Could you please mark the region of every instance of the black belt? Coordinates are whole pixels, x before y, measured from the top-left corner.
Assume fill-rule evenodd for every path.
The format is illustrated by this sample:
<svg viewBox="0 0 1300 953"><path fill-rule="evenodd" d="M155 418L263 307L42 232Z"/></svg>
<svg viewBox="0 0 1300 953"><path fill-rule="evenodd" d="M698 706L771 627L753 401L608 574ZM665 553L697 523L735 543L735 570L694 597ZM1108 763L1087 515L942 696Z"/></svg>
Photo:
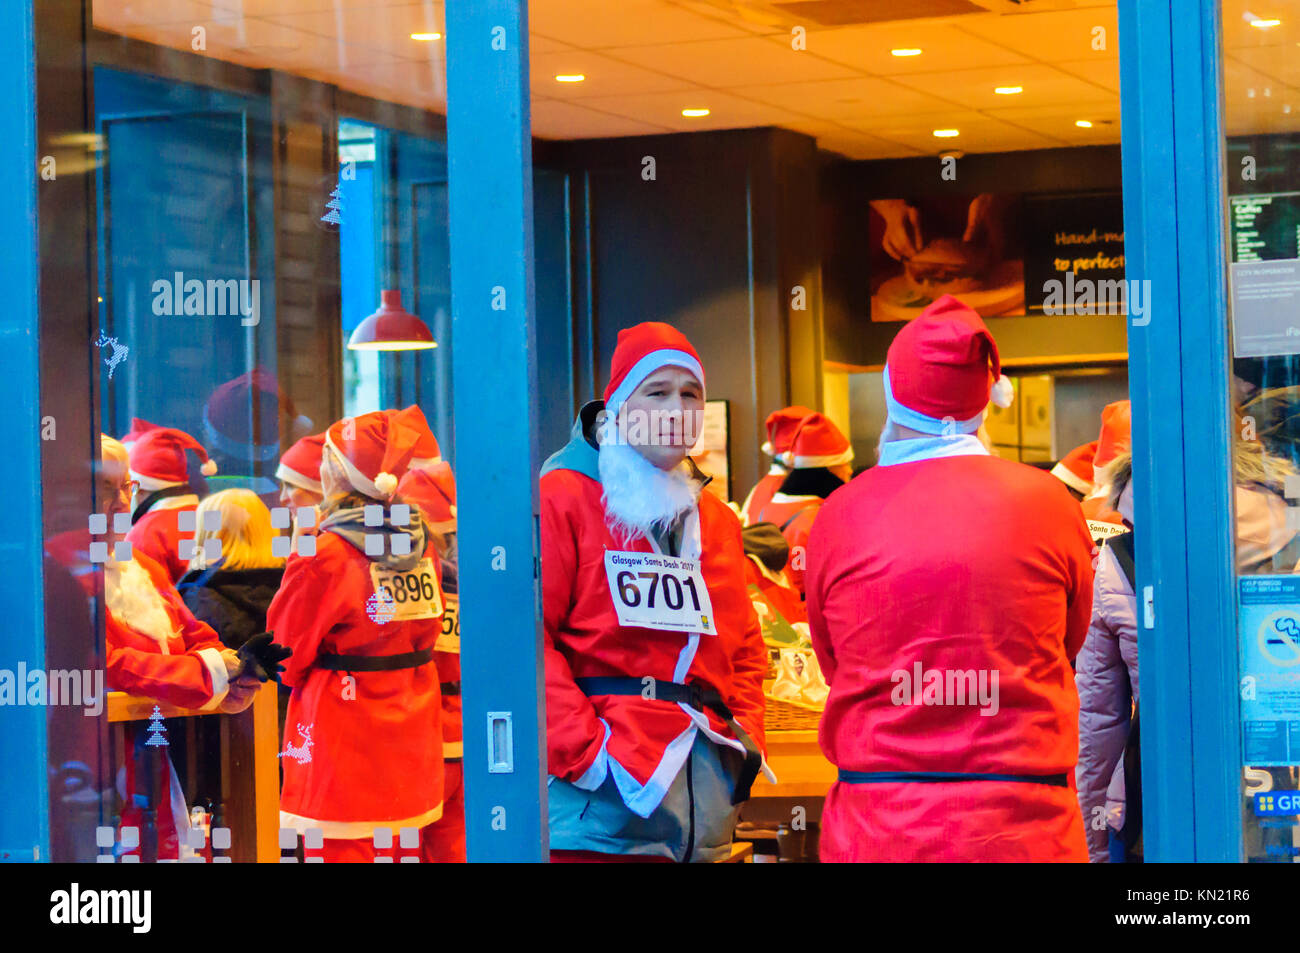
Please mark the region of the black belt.
<svg viewBox="0 0 1300 953"><path fill-rule="evenodd" d="M934 783L990 781L1033 783L1059 787L1069 787L1068 777L1066 773L1044 775L976 772L860 772L841 769L837 772L839 780L846 783L882 783L905 782Z"/></svg>
<svg viewBox="0 0 1300 953"><path fill-rule="evenodd" d="M738 722L718 691L705 683L697 681L689 684L653 679L648 684L644 679L633 677L587 677L575 679L576 686L588 696L601 695L641 696L658 700L685 704L697 710L711 710L724 720L745 749L744 763L733 793L732 805L741 804L749 798L752 785L761 769L762 754L753 739ZM652 685L653 695L645 692Z"/></svg>
<svg viewBox="0 0 1300 953"><path fill-rule="evenodd" d="M423 649L407 653L379 656L372 656L325 654L319 655L313 664L318 668L337 671L363 672L390 671L420 667L433 659L432 649Z"/></svg>
<svg viewBox="0 0 1300 953"><path fill-rule="evenodd" d="M452 682L446 682L440 683L440 693L444 696L457 696L461 695L461 682L459 680Z"/></svg>

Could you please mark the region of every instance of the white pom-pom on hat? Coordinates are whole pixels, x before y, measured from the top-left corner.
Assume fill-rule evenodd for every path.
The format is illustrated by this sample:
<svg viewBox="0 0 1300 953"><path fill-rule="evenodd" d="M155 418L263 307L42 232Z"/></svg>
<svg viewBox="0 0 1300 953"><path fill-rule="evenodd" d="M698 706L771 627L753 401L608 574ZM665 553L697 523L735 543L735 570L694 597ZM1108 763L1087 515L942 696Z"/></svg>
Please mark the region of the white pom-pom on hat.
<svg viewBox="0 0 1300 953"><path fill-rule="evenodd" d="M992 387L990 397L995 406L1002 408L1007 408L1012 404L1014 397L1014 387L1010 379L1005 375L1001 375Z"/></svg>
<svg viewBox="0 0 1300 953"><path fill-rule="evenodd" d="M216 474L218 470L218 466L215 461L209 459L202 464L199 471L205 476L212 476Z"/></svg>
<svg viewBox="0 0 1300 953"><path fill-rule="evenodd" d="M375 479L374 483L379 492L386 497L391 497L396 490L398 485L398 480L394 475L386 472L381 472Z"/></svg>

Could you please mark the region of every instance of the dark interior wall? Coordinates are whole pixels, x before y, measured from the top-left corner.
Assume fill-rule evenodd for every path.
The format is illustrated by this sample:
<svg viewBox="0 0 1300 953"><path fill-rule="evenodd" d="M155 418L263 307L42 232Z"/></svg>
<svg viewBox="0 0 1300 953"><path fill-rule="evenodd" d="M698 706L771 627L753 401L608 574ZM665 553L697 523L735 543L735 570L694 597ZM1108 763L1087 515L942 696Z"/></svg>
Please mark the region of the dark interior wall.
<svg viewBox="0 0 1300 953"><path fill-rule="evenodd" d="M1120 189L1122 182L1119 146L1100 146L972 155L957 159L955 180L944 180L939 157L870 161L837 161L828 166L822 179L821 206L823 256L825 359L862 367L882 366L889 343L902 324L870 321L867 229L868 203L871 199L934 196L946 194L1080 192ZM986 319L1004 358L1025 360L1127 352L1126 325L1123 315L1084 315L1057 317L1035 316Z"/></svg>
<svg viewBox="0 0 1300 953"><path fill-rule="evenodd" d="M619 331L643 321L665 321L683 330L702 356L709 399L729 400L732 495L743 495L758 477L765 414L794 400L816 404L820 398L820 307L815 203L818 156L813 139L781 130L759 129L662 136L534 143L534 166L568 176L570 313L538 307L539 379L559 380L569 373L574 403L599 396L608 380L608 368ZM792 287L805 287L806 310L791 312ZM555 283L539 253L537 283ZM546 335L568 336L571 348L540 343ZM543 393L542 415L559 414L558 408ZM563 359L567 350L573 367L547 366ZM654 178L649 178L647 157L654 159Z"/></svg>

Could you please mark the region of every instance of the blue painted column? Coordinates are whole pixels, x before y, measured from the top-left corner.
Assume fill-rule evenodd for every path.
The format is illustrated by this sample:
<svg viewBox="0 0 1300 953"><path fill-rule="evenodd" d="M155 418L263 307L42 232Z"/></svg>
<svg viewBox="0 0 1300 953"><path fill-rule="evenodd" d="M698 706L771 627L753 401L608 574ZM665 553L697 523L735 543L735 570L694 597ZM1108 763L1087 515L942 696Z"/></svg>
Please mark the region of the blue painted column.
<svg viewBox="0 0 1300 953"><path fill-rule="evenodd" d="M542 861L547 852L545 730L538 534L536 363L534 318L532 181L526 0L449 0L446 7L449 189L459 572L461 616L467 847L470 861Z"/></svg>
<svg viewBox="0 0 1300 953"><path fill-rule="evenodd" d="M1219 0L1119 0L1123 181L1128 279L1150 280L1149 308L1143 324L1129 323L1130 390L1133 402L1134 479L1141 683L1145 858L1156 861L1239 861L1241 856L1241 764L1230 448L1229 361L1225 293L1223 136L1220 113Z"/></svg>
<svg viewBox="0 0 1300 953"><path fill-rule="evenodd" d="M6 289L6 306L0 316L0 348L6 370L0 377L0 444L6 447L7 466L14 483L5 503L5 531L0 536L0 604L5 605L6 621L0 633L0 667L14 669L20 659L30 668L45 666L43 581L41 555L42 513L38 355L38 265L37 190L41 181L36 133L34 12L31 0L8 0L0 5L0 85L7 93L0 101L0 138L18 161L15 174L0 194L0 237L6 252L0 256L0 285ZM46 708L4 705L0 711L0 860L46 860L49 856L50 833L48 812Z"/></svg>

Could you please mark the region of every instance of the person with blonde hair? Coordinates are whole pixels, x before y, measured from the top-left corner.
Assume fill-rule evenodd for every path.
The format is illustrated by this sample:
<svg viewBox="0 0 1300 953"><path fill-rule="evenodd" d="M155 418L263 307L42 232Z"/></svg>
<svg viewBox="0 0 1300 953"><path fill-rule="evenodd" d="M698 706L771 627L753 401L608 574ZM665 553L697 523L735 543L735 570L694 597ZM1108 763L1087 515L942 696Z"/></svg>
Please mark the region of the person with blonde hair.
<svg viewBox="0 0 1300 953"><path fill-rule="evenodd" d="M266 631L266 611L279 588L284 570L284 560L272 554L272 544L277 532L272 528L269 509L252 490L233 487L208 496L196 508L195 554L189 564L189 570L177 585L182 597L196 617L212 626L226 646L236 649L253 636Z"/></svg>

